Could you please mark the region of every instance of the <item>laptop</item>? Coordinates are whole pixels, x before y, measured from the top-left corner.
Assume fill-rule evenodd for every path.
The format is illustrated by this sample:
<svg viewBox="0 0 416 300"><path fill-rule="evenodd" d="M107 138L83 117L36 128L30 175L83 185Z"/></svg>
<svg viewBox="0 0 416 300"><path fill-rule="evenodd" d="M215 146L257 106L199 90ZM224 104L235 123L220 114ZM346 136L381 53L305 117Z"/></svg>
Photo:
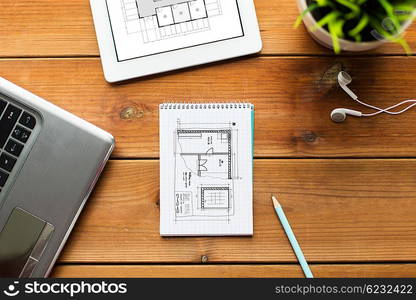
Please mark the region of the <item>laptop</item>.
<svg viewBox="0 0 416 300"><path fill-rule="evenodd" d="M38 97L0 77L0 277L44 277L48 276L114 147L114 138L108 133Z"/></svg>

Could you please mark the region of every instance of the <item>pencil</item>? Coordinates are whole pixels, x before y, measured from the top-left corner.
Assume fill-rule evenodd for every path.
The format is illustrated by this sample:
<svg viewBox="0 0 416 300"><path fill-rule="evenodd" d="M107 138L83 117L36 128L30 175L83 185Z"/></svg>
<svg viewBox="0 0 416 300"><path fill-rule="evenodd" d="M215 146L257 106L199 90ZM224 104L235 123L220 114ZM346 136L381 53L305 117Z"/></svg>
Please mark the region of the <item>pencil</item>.
<svg viewBox="0 0 416 300"><path fill-rule="evenodd" d="M276 212L284 229L293 249L294 253L295 253L304 273L307 279L308 278L313 278L313 275L310 269L302 251L289 223L281 206L274 195L272 195L272 198L275 209Z"/></svg>

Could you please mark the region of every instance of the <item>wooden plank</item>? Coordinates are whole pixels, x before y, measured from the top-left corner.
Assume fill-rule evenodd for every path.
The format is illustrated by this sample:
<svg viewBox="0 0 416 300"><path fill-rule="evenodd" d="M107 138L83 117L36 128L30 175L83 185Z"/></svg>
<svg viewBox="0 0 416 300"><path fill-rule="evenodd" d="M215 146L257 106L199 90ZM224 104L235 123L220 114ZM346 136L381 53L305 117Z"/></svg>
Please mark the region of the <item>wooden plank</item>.
<svg viewBox="0 0 416 300"><path fill-rule="evenodd" d="M7 0L1 0L0 5L0 56L12 57L33 56L83 56L98 55L98 50L89 2L85 0L60 1L52 0L23 1ZM296 1L290 0L283 1L255 0L264 46L263 54L332 54L332 51L325 49L314 42L303 27L296 30L292 28L298 13ZM373 54L404 54L403 49L397 44L388 44L370 53ZM407 38L412 48L416 51L416 34L415 25L407 32Z"/></svg>
<svg viewBox="0 0 416 300"><path fill-rule="evenodd" d="M58 265L53 270L52 277L65 278L155 278L276 278L280 277L291 278L302 278L304 276L300 267L296 265L154 265L150 266L146 265L125 265L115 266L93 265ZM347 278L357 278L361 277L366 278L386 278L399 277L414 278L416 275L416 264L354 264L320 265L310 265L315 277L320 278L338 277Z"/></svg>
<svg viewBox="0 0 416 300"><path fill-rule="evenodd" d="M223 263L280 263L297 262L295 257L275 214L270 197L273 193L278 195L306 257L311 262L408 262L416 260L416 209L415 203L416 160L396 160L300 159L286 160L256 160L254 174L254 215L255 233L253 237L160 238L159 233L159 163L153 160L137 161L122 160L110 162L63 253L59 262L77 262L145 263L201 263L203 256L208 262Z"/></svg>
<svg viewBox="0 0 416 300"><path fill-rule="evenodd" d="M363 100L384 107L416 95L416 59L408 57L384 58L321 58L311 57L283 58L254 58L200 68L118 85L106 84L102 76L99 59L58 59L0 60L0 75L24 87L114 134L118 143L113 157L158 157L159 138L158 105L163 102L249 101L255 104L256 112L255 153L257 157L378 157L415 156L416 142L415 110L395 117L385 115L374 118L360 119L349 118L344 124L334 124L329 117L331 110L338 107L346 107L366 111L370 111L356 104L337 86L336 73L343 68L351 72L355 80L351 86Z"/></svg>

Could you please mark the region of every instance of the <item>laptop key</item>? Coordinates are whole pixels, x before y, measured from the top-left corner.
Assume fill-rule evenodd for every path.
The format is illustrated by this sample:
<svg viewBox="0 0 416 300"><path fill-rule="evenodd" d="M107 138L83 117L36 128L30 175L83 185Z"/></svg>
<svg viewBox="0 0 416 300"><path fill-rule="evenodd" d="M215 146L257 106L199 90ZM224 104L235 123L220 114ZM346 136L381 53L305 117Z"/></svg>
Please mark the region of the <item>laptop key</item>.
<svg viewBox="0 0 416 300"><path fill-rule="evenodd" d="M16 162L16 159L12 157L11 156L4 153L3 152L0 156L0 168L1 168L9 172L11 172Z"/></svg>
<svg viewBox="0 0 416 300"><path fill-rule="evenodd" d="M0 117L7 105L7 102L3 100L0 99Z"/></svg>
<svg viewBox="0 0 416 300"><path fill-rule="evenodd" d="M3 148L5 143L20 115L22 110L16 107L11 104L9 104L1 119L0 120L0 148Z"/></svg>
<svg viewBox="0 0 416 300"><path fill-rule="evenodd" d="M0 170L0 187L3 187L5 184L8 178L8 174Z"/></svg>
<svg viewBox="0 0 416 300"><path fill-rule="evenodd" d="M31 132L18 125L17 125L15 129L13 130L12 137L25 144L30 136Z"/></svg>
<svg viewBox="0 0 416 300"><path fill-rule="evenodd" d="M5 150L9 153L15 156L19 156L21 152L23 149L23 145L10 139L9 140L5 146Z"/></svg>
<svg viewBox="0 0 416 300"><path fill-rule="evenodd" d="M32 129L34 128L36 124L36 120L35 117L26 112L23 112L22 116L19 121L19 123L28 128Z"/></svg>

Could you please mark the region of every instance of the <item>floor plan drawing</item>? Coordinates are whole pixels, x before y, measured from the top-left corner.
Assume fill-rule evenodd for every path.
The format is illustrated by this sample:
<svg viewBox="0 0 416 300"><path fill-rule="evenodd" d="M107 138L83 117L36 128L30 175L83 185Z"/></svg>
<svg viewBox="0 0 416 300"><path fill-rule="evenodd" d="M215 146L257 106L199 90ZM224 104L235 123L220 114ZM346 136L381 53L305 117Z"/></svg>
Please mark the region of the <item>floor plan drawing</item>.
<svg viewBox="0 0 416 300"><path fill-rule="evenodd" d="M195 46L244 36L237 0L106 0L111 25L112 33L119 61L151 55Z"/></svg>
<svg viewBox="0 0 416 300"><path fill-rule="evenodd" d="M201 187L200 200L201 205L201 209L210 209L208 208L217 209L230 209L230 186L225 186L221 187L217 186L215 187Z"/></svg>
<svg viewBox="0 0 416 300"><path fill-rule="evenodd" d="M210 18L221 15L222 13L220 0L193 0L189 1L179 0L164 0L160 1L152 0L122 0L126 30L128 34L140 33L144 43L147 43L175 37L179 35L185 35L199 32L210 29Z"/></svg>
<svg viewBox="0 0 416 300"><path fill-rule="evenodd" d="M238 169L237 151L238 147L238 130L234 128L236 124L183 124L178 119L178 125L175 131L174 135L175 183L174 204L176 221L203 220L228 221L230 217L234 215L234 184L236 180L240 180Z"/></svg>
<svg viewBox="0 0 416 300"><path fill-rule="evenodd" d="M254 107L248 103L198 103L165 103L160 105L159 116L160 188L160 232L162 236L219 236L253 235L253 159Z"/></svg>

